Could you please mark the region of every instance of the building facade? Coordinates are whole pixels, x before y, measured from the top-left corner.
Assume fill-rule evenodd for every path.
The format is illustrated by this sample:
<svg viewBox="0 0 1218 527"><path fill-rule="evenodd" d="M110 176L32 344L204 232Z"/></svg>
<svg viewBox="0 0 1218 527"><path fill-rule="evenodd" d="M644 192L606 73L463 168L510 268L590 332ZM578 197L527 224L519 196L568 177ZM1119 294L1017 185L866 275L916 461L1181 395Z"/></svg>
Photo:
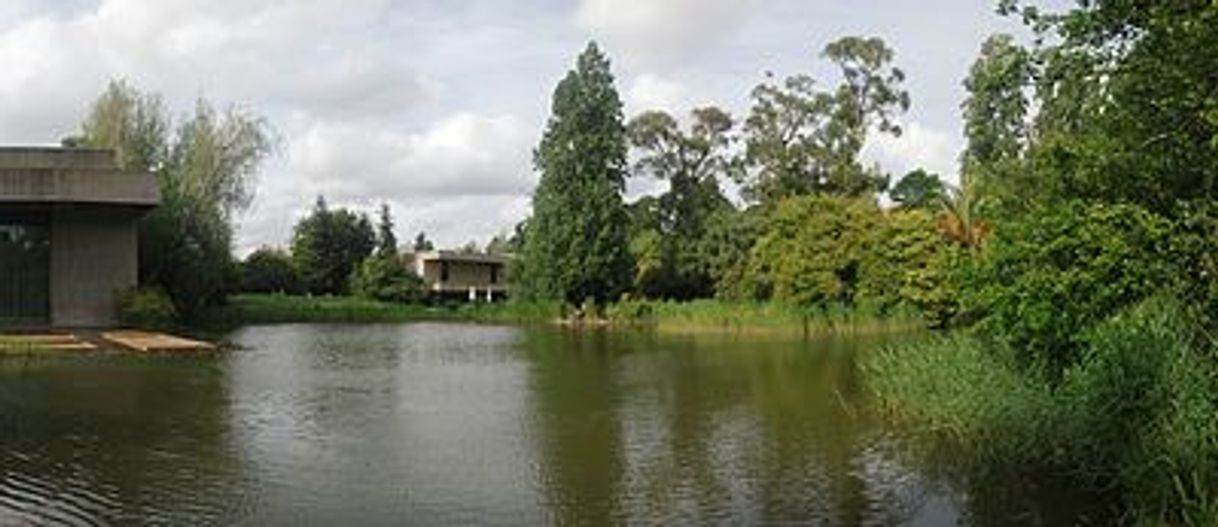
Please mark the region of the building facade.
<svg viewBox="0 0 1218 527"><path fill-rule="evenodd" d="M448 251L430 251L413 254L413 258L416 272L423 280L427 289L432 295L453 298L463 298L479 301L489 301L507 296L507 273L509 258L505 256L482 254L466 254Z"/></svg>
<svg viewBox="0 0 1218 527"><path fill-rule="evenodd" d="M140 218L160 201L159 189L153 174L121 170L112 151L69 148L28 148L0 147L0 327L102 327L116 324L119 294L138 283L138 250L137 225Z"/></svg>

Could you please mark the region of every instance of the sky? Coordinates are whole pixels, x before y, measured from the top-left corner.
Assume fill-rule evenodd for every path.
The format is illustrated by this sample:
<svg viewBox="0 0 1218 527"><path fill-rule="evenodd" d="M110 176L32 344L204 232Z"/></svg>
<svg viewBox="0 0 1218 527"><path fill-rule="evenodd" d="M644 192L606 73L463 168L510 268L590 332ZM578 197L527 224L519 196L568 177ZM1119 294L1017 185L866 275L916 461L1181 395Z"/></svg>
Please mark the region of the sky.
<svg viewBox="0 0 1218 527"><path fill-rule="evenodd" d="M962 138L959 107L965 96L961 83L984 38L995 32L1025 33L1017 21L998 16L989 0L6 0L0 3L0 145L54 144L76 131L89 106L111 79L125 79L142 91L160 93L176 114L186 113L201 96L221 107L234 106L268 119L275 131L277 148L259 172L254 203L238 217L235 251L242 255L261 245L286 246L293 226L322 194L332 204L371 212L381 201L391 205L400 241L424 230L440 247L454 247L507 232L529 213L531 192L537 181L530 158L548 117L551 92L589 40L596 40L610 57L627 116L655 108L682 115L694 107L715 104L743 117L749 106L748 92L770 72L780 76L807 72L832 84L834 72L817 56L825 44L843 35L881 36L896 50L895 64L905 71L913 108L901 118L906 132L899 138L875 137L863 155L896 177L920 166L954 180ZM631 197L663 189L659 182L635 178L630 185Z"/></svg>

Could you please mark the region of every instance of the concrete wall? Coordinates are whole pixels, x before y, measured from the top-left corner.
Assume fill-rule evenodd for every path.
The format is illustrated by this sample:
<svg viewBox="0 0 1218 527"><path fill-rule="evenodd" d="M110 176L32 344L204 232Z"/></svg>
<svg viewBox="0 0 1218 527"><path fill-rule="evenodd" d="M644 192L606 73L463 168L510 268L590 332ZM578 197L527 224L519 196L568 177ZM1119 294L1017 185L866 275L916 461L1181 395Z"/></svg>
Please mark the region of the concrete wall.
<svg viewBox="0 0 1218 527"><path fill-rule="evenodd" d="M77 327L98 327L117 324L117 302L119 293L136 285L138 277L138 249L136 222L140 214L139 209L109 206L57 206L52 210L51 225L51 321L54 326Z"/></svg>
<svg viewBox="0 0 1218 527"><path fill-rule="evenodd" d="M475 287L478 291L483 292L488 288L498 291L506 290L505 266L501 264L493 264L478 262L448 261L449 275L447 281L441 281L442 273L442 261L428 260L423 263L421 276L431 289L435 291L443 291L466 292L471 287ZM499 275L497 283L491 284L491 265L499 265Z"/></svg>

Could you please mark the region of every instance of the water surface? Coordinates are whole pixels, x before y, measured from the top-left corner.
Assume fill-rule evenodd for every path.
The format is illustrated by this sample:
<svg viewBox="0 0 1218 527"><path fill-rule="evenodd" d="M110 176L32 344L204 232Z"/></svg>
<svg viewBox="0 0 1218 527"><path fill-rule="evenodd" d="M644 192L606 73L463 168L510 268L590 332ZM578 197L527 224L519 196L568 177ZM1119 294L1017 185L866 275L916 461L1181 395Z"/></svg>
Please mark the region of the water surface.
<svg viewBox="0 0 1218 527"><path fill-rule="evenodd" d="M796 340L753 337L682 336L427 323L395 325L288 325L244 328L231 336L241 350L193 357L108 354L0 360L0 523L124 523L317 525L564 524L735 524L788 523L836 525L1052 524L1077 519L1053 500L1054 492L1023 486L980 494L963 489L949 469L911 462L903 439L871 414L855 365L858 356L883 344L875 339Z"/></svg>

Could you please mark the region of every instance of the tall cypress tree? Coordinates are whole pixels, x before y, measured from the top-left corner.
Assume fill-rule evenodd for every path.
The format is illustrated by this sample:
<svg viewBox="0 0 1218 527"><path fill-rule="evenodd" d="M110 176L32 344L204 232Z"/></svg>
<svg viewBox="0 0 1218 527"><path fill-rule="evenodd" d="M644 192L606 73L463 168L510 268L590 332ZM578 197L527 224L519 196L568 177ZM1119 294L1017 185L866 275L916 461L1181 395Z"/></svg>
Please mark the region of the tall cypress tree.
<svg viewBox="0 0 1218 527"><path fill-rule="evenodd" d="M590 298L601 304L614 299L629 286L632 264L628 250L628 218L622 198L627 166L627 141L621 100L616 90L608 59L592 42L578 58L576 66L558 85L553 95L551 116L533 159L541 177L533 198L533 210L517 275L520 294L527 298L578 303Z"/></svg>

